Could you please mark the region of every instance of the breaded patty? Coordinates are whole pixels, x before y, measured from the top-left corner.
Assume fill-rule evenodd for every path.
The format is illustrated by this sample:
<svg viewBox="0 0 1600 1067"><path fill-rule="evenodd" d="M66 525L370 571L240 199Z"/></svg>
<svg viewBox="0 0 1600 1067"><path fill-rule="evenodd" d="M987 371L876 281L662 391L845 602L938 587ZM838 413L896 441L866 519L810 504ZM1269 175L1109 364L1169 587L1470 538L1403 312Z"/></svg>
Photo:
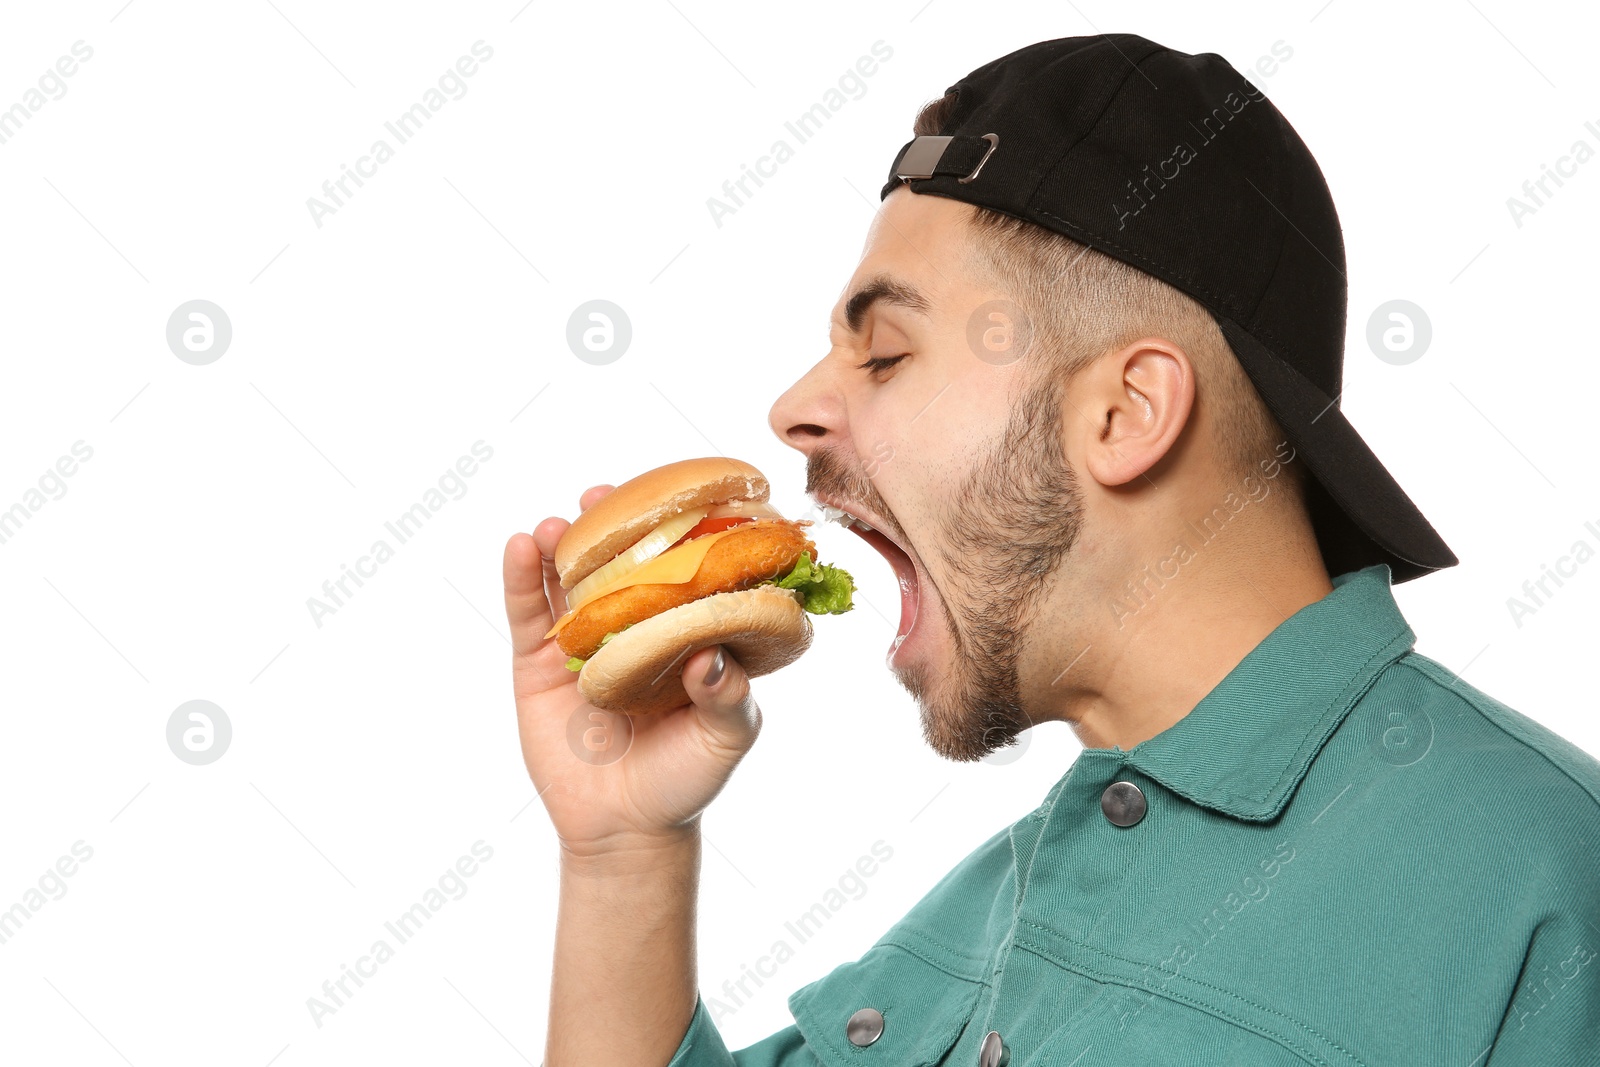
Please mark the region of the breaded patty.
<svg viewBox="0 0 1600 1067"><path fill-rule="evenodd" d="M585 606L557 636L557 645L569 655L585 659L594 654L606 634L678 606L715 593L743 590L788 573L805 551L816 561L815 547L801 526L789 520L769 521L761 520L738 526L711 547L695 576L686 583L637 585L605 595Z"/></svg>

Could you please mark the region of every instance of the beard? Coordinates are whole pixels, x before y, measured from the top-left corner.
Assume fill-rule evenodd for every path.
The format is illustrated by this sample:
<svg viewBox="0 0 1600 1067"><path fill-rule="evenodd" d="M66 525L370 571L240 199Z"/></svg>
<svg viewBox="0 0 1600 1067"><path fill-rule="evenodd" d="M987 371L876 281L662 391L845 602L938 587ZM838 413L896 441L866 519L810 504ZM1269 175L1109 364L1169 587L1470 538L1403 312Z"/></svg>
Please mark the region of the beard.
<svg viewBox="0 0 1600 1067"><path fill-rule="evenodd" d="M945 759L971 763L1010 745L1034 723L1022 705L1018 665L1024 628L1032 618L1047 583L1076 541L1082 527L1082 499L1074 473L1062 454L1060 400L1062 384L1052 375L1025 388L998 440L980 454L950 499L949 509L936 517L919 553L926 562L938 551L951 589L919 592L938 594L954 652L948 664L896 667L895 676L918 703L925 742ZM869 480L846 467L825 448L808 457L807 491L857 502L885 519L901 544L913 544Z"/></svg>

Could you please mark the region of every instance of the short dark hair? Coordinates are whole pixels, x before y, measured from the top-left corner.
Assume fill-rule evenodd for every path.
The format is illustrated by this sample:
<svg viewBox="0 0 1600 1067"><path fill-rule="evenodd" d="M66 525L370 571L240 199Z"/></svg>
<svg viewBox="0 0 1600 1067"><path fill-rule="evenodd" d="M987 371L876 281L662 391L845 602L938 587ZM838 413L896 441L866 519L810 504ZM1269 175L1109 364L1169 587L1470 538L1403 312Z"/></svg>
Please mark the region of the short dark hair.
<svg viewBox="0 0 1600 1067"><path fill-rule="evenodd" d="M967 267L977 277L1008 295L1031 320L1035 383L1047 376L1060 384L1103 355L1146 335L1162 336L1184 348L1196 368L1196 406L1210 409L1220 461L1236 476L1259 473L1261 463L1280 459L1276 448L1287 436L1265 405L1208 311L1186 294L1150 274L1055 231L985 207L958 202L970 210L971 250ZM914 123L915 136L941 134L957 98L950 93L923 106ZM1303 502L1301 464L1284 463L1290 495Z"/></svg>

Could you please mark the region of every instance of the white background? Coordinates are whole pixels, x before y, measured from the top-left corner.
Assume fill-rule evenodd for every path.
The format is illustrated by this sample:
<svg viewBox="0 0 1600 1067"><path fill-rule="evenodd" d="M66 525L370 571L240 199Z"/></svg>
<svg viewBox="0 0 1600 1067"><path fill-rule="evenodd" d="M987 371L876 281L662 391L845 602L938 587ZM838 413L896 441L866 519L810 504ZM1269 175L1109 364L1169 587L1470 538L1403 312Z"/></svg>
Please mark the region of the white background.
<svg viewBox="0 0 1600 1067"><path fill-rule="evenodd" d="M1251 69L1281 41L1293 56L1256 80L1316 152L1343 217L1352 292L1344 409L1462 559L1460 566L1396 590L1422 651L1591 752L1600 752L1592 687L1600 561L1589 563L1518 627L1505 602L1582 539L1600 548L1593 446L1595 241L1600 161L1587 163L1518 228L1505 202L1581 138L1600 149L1594 14L1566 5L1346 0L1231 5L932 3L764 5L678 0L580 8L545 0L435 5L102 0L74 5L9 5L0 39L0 109L16 103L80 39L94 54L0 149L1 297L0 510L17 503L81 439L94 453L0 550L5 693L0 765L0 909L16 904L78 840L94 853L0 950L0 1060L86 1064L538 1063L543 1053L555 904L555 844L516 747L500 582L502 544L550 514L573 515L580 490L676 458L726 452L762 466L789 514L803 512L803 460L770 436L765 417L774 397L824 352L824 320L858 258L884 176L920 105L976 66L1039 39L1124 29ZM806 660L759 683L764 735L705 819L700 987L717 994L881 839L894 854L819 934L720 1027L734 1049L788 1024L787 994L863 951L969 849L1036 805L1079 751L1068 727L1049 723L1013 763L947 764L922 745L915 707L881 665L899 610L890 569L864 543L836 530L827 552L859 577L862 609L822 620ZM494 857L336 1013L315 1024L306 1004L481 839ZM705 205L881 40L894 52L830 122L719 228ZM479 39L494 57L318 228L305 203L375 140ZM494 456L320 628L306 606L480 439ZM1380 362L1364 342L1368 314L1389 299L1412 300L1432 319L1432 347L1409 366ZM617 302L633 322L632 346L606 367L577 360L564 341L568 315L591 298ZM232 720L232 746L211 766L188 766L167 749L166 720L190 699L214 700ZM208 366L181 363L165 344L168 315L192 298L217 302L232 320L232 346Z"/></svg>

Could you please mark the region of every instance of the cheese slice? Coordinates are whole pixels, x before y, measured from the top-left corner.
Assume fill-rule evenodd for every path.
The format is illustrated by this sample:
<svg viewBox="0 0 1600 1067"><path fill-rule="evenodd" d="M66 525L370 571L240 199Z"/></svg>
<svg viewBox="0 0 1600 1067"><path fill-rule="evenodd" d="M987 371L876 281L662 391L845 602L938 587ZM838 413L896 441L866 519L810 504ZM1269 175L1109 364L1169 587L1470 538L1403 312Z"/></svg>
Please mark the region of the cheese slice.
<svg viewBox="0 0 1600 1067"><path fill-rule="evenodd" d="M715 543L730 534L749 527L754 523L742 523L725 530L701 536L666 551L616 581L597 589L583 600L569 609L543 637L547 639L559 633L583 607L604 596L636 585L651 584L681 584L691 581L697 573L709 550Z"/></svg>

